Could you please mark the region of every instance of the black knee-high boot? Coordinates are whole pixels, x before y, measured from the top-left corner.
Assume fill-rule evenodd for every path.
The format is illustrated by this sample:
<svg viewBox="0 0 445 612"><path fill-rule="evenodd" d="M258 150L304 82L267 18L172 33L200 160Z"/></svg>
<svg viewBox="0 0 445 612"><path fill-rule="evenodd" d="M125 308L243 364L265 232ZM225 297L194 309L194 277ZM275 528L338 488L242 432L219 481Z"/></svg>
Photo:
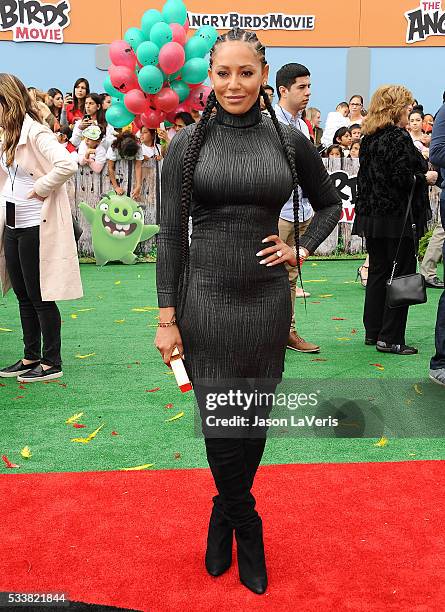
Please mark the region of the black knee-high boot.
<svg viewBox="0 0 445 612"><path fill-rule="evenodd" d="M246 453L244 445L244 440L240 439L206 439L206 445L208 461L219 493L219 497L227 521L234 528L238 547L238 563L240 579L242 583L254 592L259 594L264 593L267 587L267 576L265 564L261 519L255 509L255 500L250 491L252 472L248 473L246 462ZM258 466L257 459L252 463L254 472ZM211 544L215 543L218 539L211 537Z"/></svg>
<svg viewBox="0 0 445 612"><path fill-rule="evenodd" d="M205 562L207 570L212 576L218 576L222 574L231 566L232 558L233 528L224 511L219 494L213 497L213 506L209 524ZM251 490L255 476L263 454L266 440L264 439L244 439L244 453L249 486Z"/></svg>

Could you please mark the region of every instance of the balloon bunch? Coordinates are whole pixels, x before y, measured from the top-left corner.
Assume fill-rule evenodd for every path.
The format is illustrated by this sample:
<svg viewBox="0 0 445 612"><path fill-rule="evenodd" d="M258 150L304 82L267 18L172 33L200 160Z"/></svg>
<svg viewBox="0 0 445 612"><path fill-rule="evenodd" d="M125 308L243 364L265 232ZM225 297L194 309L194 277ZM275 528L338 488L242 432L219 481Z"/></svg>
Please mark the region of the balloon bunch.
<svg viewBox="0 0 445 612"><path fill-rule="evenodd" d="M135 27L128 29L123 40L114 41L110 46L109 54L112 64L104 84L104 89L112 98L112 103L106 113L106 121L117 128L124 127L134 121L137 127L158 128L162 122L173 123L175 115L180 112L188 112L192 109L201 110L205 107L211 89L202 83L207 78L208 62L205 58L217 39L218 34L215 28L203 25L191 38L187 36L189 27L186 7L182 0L167 0L161 12L155 9L147 10L142 17L140 29Z"/></svg>

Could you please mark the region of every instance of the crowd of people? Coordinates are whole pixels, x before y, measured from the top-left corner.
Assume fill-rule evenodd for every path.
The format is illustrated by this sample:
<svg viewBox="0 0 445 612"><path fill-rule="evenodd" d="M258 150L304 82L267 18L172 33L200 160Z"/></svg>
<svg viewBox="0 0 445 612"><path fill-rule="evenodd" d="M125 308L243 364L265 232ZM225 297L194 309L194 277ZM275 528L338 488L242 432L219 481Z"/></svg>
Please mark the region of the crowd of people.
<svg viewBox="0 0 445 612"><path fill-rule="evenodd" d="M106 111L112 102L109 94L91 92L88 79L81 77L74 82L72 92L65 93L54 87L45 92L28 86L28 92L41 121L55 133L59 142L80 166L88 166L92 172L101 173L106 166L112 187L119 196L125 192L115 171L116 160L134 160L133 182L127 194L138 201L141 191L141 166L150 159L161 163L174 137L188 126L201 121L201 112L195 111L178 113L172 125L162 123L158 129L140 128L133 124L123 129L115 128L106 122ZM311 140L322 157L360 159L363 135L362 126L368 114L362 95L356 94L337 104L335 111L329 112L323 125L320 109L308 105L311 94L310 70L300 64L292 63L282 67L277 74L275 87L266 82L264 89L266 98L259 101L263 115L269 115L266 100L273 106L278 121L295 127ZM422 158L426 169L424 175L428 185L441 185L441 175L428 159L435 114L424 112L423 106L414 100L409 109L407 121L403 128ZM437 265L441 258L445 234L440 222L434 229L421 269L428 287L443 288L444 284L437 274ZM279 221L280 236L289 245L295 245L293 205L291 198L281 211ZM298 352L319 352L320 344L303 340L296 330L294 316L292 318L287 347ZM299 237L303 236L313 217L313 210L310 202L300 188ZM295 268L287 265L291 289L291 302L295 305L295 299L310 297L298 284L298 275ZM357 272L364 287L373 283L369 281L370 269L368 256ZM421 223L417 228L418 239L427 226ZM405 346L402 337L394 345ZM357 229L357 222L354 231L364 236L363 230ZM371 339L376 334L374 329L369 335Z"/></svg>
<svg viewBox="0 0 445 612"><path fill-rule="evenodd" d="M107 92L99 93L91 92L88 80L82 77L75 81L72 92L63 93L59 88L51 88L45 92L29 86L28 91L35 104L40 118L56 135L58 140L74 158L80 166L88 166L94 173L101 173L105 166L109 174L111 183L116 192L120 195L124 192L115 174L115 162L122 159L135 161L135 182L130 194L137 201L140 195L140 169L143 162L148 160L161 161L164 157L170 141L180 130L200 119L198 111L180 112L174 117L174 123L166 128L163 124L157 130L144 127L139 128L132 124L125 129L115 128L106 122L106 110L111 106L111 97Z"/></svg>
<svg viewBox="0 0 445 612"><path fill-rule="evenodd" d="M1 377L17 377L20 382L45 381L62 377L60 313L55 301L81 298L82 288L70 209L65 183L83 164L99 174L106 165L116 194L124 194L114 172L117 160L135 160L131 196L140 199L140 169L144 161L164 159L162 171L161 229L158 238L157 282L159 317L156 345L166 365L177 348L192 381L203 424L207 456L217 489L209 524L205 565L212 576L223 574L231 565L233 536L237 543L240 582L257 594L265 593L267 583L262 526L251 490L265 446L266 428L211 435L206 425L207 394L234 392L273 394L282 377L286 349L309 353L320 352L320 344L304 340L298 333L294 314L296 297L306 295L297 285L303 263L335 229L342 211L342 201L321 157L359 158L354 233L365 237L368 251L364 314L365 344L387 354L414 355L418 349L405 343L408 305L391 310L386 299L388 277L415 273L417 244L431 217L428 188L445 180L445 104L436 116L426 113L404 86L381 86L374 94L366 112L362 95L354 95L328 115L322 130L320 110L309 106L312 76L306 65L287 63L277 71L275 88L268 84L269 71L263 46L255 34L237 28L219 37L210 53L211 92L203 113L178 113L172 126L161 125L157 131L132 125L120 130L106 124L105 112L110 103L109 95L93 93L86 78L78 78L70 94L52 87L46 94L25 86L13 75L0 74L0 124L3 130L0 163L0 193L5 214L0 219L0 279L4 295L11 286L18 299L24 342L24 358L0 370ZM440 301L436 332L436 355L431 362L430 378L445 386L445 292ZM251 418L267 417L273 404L236 405ZM444 287L434 275L430 287ZM439 249L440 235L437 231L433 247ZM445 217L445 198L441 199L441 213ZM189 217L194 223L190 241Z"/></svg>

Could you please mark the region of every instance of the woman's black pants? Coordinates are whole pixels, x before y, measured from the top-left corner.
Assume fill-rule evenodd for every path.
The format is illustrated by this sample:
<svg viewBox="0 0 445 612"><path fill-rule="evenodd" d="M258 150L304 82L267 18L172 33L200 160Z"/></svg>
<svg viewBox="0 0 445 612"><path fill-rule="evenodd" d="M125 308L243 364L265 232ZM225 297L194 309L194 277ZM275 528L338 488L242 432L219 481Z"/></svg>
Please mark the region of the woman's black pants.
<svg viewBox="0 0 445 612"><path fill-rule="evenodd" d="M24 358L33 361L41 360L43 365L61 367L61 317L56 303L52 301L42 301L40 286L39 237L39 226L27 228L5 228L5 241L4 246L6 265L13 290L18 298L24 345ZM40 351L43 337L43 353Z"/></svg>
<svg viewBox="0 0 445 612"><path fill-rule="evenodd" d="M402 307L394 309L388 308L386 304L386 281L390 278L399 240L398 238L367 238L366 242L369 255L369 266L363 319L366 337L392 344L405 345L405 334L408 312L408 307ZM398 264L395 271L395 276L400 276L416 273L416 262L413 237L407 237L402 239L401 245L397 260Z"/></svg>

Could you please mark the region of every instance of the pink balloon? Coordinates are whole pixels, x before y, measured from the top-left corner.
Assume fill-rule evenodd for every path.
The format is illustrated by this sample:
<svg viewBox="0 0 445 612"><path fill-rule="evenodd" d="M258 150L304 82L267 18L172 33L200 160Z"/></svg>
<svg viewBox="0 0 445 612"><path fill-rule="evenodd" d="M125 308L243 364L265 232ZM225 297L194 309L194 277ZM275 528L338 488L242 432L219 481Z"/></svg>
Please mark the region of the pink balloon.
<svg viewBox="0 0 445 612"><path fill-rule="evenodd" d="M192 90L200 88L203 86L203 82L196 84L191 84L187 83L188 86L190 90Z"/></svg>
<svg viewBox="0 0 445 612"><path fill-rule="evenodd" d="M182 26L186 32L189 30L189 22L188 17L187 17L185 22L183 26Z"/></svg>
<svg viewBox="0 0 445 612"><path fill-rule="evenodd" d="M176 108L175 110L166 114L166 120L173 124L175 122L175 118L177 113Z"/></svg>
<svg viewBox="0 0 445 612"><path fill-rule="evenodd" d="M145 93L138 89L134 89L127 92L124 98L124 103L127 109L132 113L137 115L144 112L147 107L148 99Z"/></svg>
<svg viewBox="0 0 445 612"><path fill-rule="evenodd" d="M180 70L184 64L185 60L185 52L183 47L178 42L171 42L164 44L159 53L159 65L165 74L172 74Z"/></svg>
<svg viewBox="0 0 445 612"><path fill-rule="evenodd" d="M133 89L139 89L139 85L137 77L133 70L131 68L124 66L118 66L112 65L109 69L109 73L111 81L113 86L120 91L125 93Z"/></svg>
<svg viewBox="0 0 445 612"><path fill-rule="evenodd" d="M177 23L173 23L169 25L173 35L173 42L176 42L183 46L185 45L187 36L184 27Z"/></svg>
<svg viewBox="0 0 445 612"><path fill-rule="evenodd" d="M184 112L189 113L191 112L191 107L188 101L188 98L178 106L176 110L176 113Z"/></svg>
<svg viewBox="0 0 445 612"><path fill-rule="evenodd" d="M130 69L134 69L137 61L136 55L130 45L126 41L122 40L118 40L111 43L109 50L109 56L112 63L117 66L126 66L130 68Z"/></svg>
<svg viewBox="0 0 445 612"><path fill-rule="evenodd" d="M174 110L178 106L179 102L179 97L177 93L171 89L167 87L165 87L157 94L153 96L153 103L156 108L166 112L170 112Z"/></svg>
<svg viewBox="0 0 445 612"><path fill-rule="evenodd" d="M209 95L212 91L210 87L203 85L199 89L197 88L193 89L189 95L185 102L190 104L191 108L195 110L201 111L205 108Z"/></svg>
<svg viewBox="0 0 445 612"><path fill-rule="evenodd" d="M161 111L150 108L147 112L143 113L140 118L143 126L144 126L150 129L154 129L159 127L161 122L163 122L165 118L165 114Z"/></svg>
<svg viewBox="0 0 445 612"><path fill-rule="evenodd" d="M143 124L141 120L141 116L137 115L139 116L136 116L133 122L136 127L140 130L143 126Z"/></svg>

